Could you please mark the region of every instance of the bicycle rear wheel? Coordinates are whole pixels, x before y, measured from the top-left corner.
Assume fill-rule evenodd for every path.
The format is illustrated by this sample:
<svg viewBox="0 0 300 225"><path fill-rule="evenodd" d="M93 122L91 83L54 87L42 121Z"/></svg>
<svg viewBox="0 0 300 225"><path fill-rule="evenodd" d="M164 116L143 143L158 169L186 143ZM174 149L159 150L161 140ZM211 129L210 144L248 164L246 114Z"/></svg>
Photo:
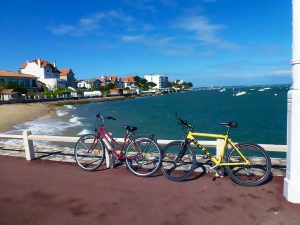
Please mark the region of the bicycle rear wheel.
<svg viewBox="0 0 300 225"><path fill-rule="evenodd" d="M180 182L185 180L193 174L194 170L196 167L196 157L194 152L189 145L184 146L184 142L178 141L168 143L163 150L162 172L165 177L170 180Z"/></svg>
<svg viewBox="0 0 300 225"><path fill-rule="evenodd" d="M266 182L269 178L271 174L271 160L266 151L260 146L256 144L248 143L241 143L236 146L245 157L250 161L250 165L246 166L225 166L226 171L231 178L234 182L240 185L247 186L257 186L262 184ZM236 149L232 148L228 153L226 157L226 163L233 163L244 162L244 161Z"/></svg>
<svg viewBox="0 0 300 225"><path fill-rule="evenodd" d="M84 170L87 171L93 171L100 167L103 162L105 157L104 158L105 150L104 145L101 140L97 139L95 141L95 135L93 134L88 134L81 137L80 137L75 146L74 153L76 163Z"/></svg>
<svg viewBox="0 0 300 225"><path fill-rule="evenodd" d="M161 165L162 159L162 152L159 145L154 140L145 137L141 137L133 140L126 149L125 154L125 163L127 167L134 175L144 177L150 176L157 172Z"/></svg>

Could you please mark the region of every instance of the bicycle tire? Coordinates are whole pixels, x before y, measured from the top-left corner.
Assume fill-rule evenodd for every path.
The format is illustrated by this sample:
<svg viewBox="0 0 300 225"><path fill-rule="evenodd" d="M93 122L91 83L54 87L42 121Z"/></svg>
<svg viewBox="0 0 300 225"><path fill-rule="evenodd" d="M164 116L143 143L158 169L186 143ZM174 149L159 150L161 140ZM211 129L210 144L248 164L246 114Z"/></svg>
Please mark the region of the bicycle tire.
<svg viewBox="0 0 300 225"><path fill-rule="evenodd" d="M74 151L75 160L77 164L82 169L86 171L94 171L99 168L102 164L105 158L105 148L103 143L102 140L97 139L97 143L93 145L94 140L95 136L94 134L87 134L80 137L75 146Z"/></svg>
<svg viewBox="0 0 300 225"><path fill-rule="evenodd" d="M265 150L260 146L256 144L250 143L241 143L236 145L236 146L242 153L251 163L249 166L225 166L226 172L234 182L240 185L249 187L254 186L258 186L263 184L269 180L271 173L271 160L269 156ZM225 157L226 163L237 162L244 162L242 159L234 148L232 148Z"/></svg>
<svg viewBox="0 0 300 225"><path fill-rule="evenodd" d="M130 172L137 176L144 177L152 176L154 174L160 169L162 160L162 152L160 147L155 140L145 137L141 137L131 141L127 147L125 153L125 163Z"/></svg>
<svg viewBox="0 0 300 225"><path fill-rule="evenodd" d="M180 159L180 161L175 161L176 157L177 158L180 151L184 145L184 142L180 141L169 142L164 148L163 151L162 174L168 179L172 181L180 182L184 181L192 175L195 169L197 164L196 159L196 155L192 149L190 145L187 145L184 154Z"/></svg>

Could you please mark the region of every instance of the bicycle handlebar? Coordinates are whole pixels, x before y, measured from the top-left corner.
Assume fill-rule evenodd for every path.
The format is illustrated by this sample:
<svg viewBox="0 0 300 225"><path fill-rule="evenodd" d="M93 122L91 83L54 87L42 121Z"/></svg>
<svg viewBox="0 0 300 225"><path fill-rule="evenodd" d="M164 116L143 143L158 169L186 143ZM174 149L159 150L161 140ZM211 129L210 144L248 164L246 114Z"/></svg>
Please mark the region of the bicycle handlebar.
<svg viewBox="0 0 300 225"><path fill-rule="evenodd" d="M101 118L102 122L102 126L104 123L104 119L111 120L116 120L116 118L109 116L103 117L105 116L102 116L99 112L96 116L96 120L97 119Z"/></svg>
<svg viewBox="0 0 300 225"><path fill-rule="evenodd" d="M187 120L184 120L179 117L177 112L176 111L175 115L179 121L181 125L185 126L188 130L193 130L193 126L190 124L189 124Z"/></svg>

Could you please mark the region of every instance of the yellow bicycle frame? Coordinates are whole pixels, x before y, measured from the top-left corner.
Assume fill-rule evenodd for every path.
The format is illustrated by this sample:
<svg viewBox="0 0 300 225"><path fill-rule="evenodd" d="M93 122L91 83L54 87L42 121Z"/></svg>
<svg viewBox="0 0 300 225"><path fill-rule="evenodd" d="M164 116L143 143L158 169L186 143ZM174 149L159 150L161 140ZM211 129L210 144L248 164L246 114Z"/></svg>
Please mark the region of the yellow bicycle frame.
<svg viewBox="0 0 300 225"><path fill-rule="evenodd" d="M222 166L235 166L250 165L250 162L241 152L231 140L228 135L229 134L224 135L212 134L204 133L200 133L189 131L186 138L192 142L209 157L210 157L211 161L217 165ZM212 155L209 151L196 140L195 136L198 137L202 137L219 139L223 139L224 143L221 149L220 154L217 158ZM225 151L227 144L231 145L238 153L244 161L245 162L233 163L223 163L222 161Z"/></svg>

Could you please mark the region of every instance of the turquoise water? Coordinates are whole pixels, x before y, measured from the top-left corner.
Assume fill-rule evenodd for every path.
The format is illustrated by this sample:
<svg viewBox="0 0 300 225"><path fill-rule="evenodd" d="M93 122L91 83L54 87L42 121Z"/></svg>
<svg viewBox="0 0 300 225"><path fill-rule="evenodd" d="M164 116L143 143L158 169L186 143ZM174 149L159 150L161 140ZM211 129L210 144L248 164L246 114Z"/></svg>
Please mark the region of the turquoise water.
<svg viewBox="0 0 300 225"><path fill-rule="evenodd" d="M189 121L194 127L196 131L214 133L225 133L225 128L219 125L220 122L229 121L237 121L239 124L237 128L232 129L232 139L237 142L242 142L246 141L250 142L276 144L286 144L286 126L287 104L287 86L279 86L277 87L268 87L271 89L263 89L259 87L229 88L225 90L201 90L189 92L147 97L121 101L93 103L79 105L75 105L71 112L80 121L79 125L65 131L69 135L78 135L89 131L93 131L95 127L95 115L99 112L107 116L112 116L118 119L115 121L106 121L105 126L117 137L121 137L125 134L121 126L125 124L137 126L140 133L153 132L157 139L183 139L185 134L178 123L174 114L178 112L181 117ZM236 96L237 92L241 95Z"/></svg>

